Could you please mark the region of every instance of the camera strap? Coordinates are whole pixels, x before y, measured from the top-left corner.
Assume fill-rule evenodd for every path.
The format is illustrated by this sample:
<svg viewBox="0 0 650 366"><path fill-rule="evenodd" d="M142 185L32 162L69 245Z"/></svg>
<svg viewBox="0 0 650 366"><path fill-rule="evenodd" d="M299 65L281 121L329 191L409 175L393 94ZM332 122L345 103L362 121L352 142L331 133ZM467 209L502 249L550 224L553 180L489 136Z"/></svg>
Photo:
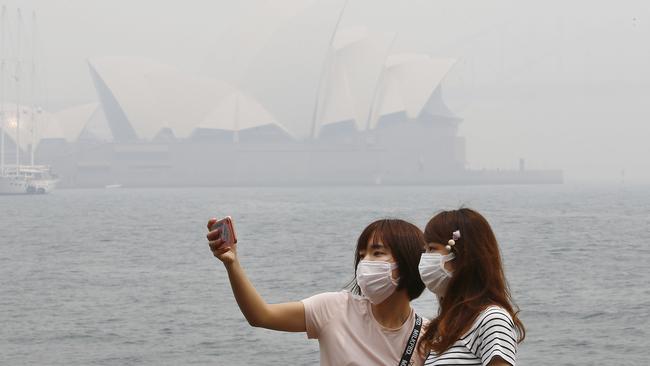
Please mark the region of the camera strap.
<svg viewBox="0 0 650 366"><path fill-rule="evenodd" d="M413 330L404 350L403 354L398 366L408 366L413 353L416 347L419 334L420 334L422 325L422 319L416 312L415 317L415 321Z"/></svg>

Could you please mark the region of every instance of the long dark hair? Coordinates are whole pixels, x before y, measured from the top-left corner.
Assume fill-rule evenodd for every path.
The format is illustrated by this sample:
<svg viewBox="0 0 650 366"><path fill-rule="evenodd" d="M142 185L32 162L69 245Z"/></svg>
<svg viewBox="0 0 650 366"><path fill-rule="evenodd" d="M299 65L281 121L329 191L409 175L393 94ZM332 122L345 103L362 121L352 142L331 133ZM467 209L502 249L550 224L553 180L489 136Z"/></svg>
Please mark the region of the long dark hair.
<svg viewBox="0 0 650 366"><path fill-rule="evenodd" d="M399 276L397 291L406 288L409 299L412 300L420 296L425 287L420 277L418 269L419 262L425 243L422 231L416 226L403 220L397 219L380 219L370 224L366 227L358 238L354 261L355 277L350 281L346 287L356 294L361 294L360 289L356 282L356 269L358 264L361 259L360 254L366 247L370 240L379 240L390 249L393 256L398 266Z"/></svg>
<svg viewBox="0 0 650 366"><path fill-rule="evenodd" d="M453 274L447 287L446 294L441 299L438 315L430 323L423 336L419 349L424 355L430 350L439 355L448 349L467 332L481 311L491 305L498 305L510 314L514 323L518 337L517 342L521 342L525 337L525 327L518 317L519 309L514 305L502 266L501 256L495 236L487 220L480 214L472 209L462 208L461 209L441 212L433 217L426 226L424 234L427 243L447 244L454 231L459 230L461 237L452 248L455 254Z"/></svg>

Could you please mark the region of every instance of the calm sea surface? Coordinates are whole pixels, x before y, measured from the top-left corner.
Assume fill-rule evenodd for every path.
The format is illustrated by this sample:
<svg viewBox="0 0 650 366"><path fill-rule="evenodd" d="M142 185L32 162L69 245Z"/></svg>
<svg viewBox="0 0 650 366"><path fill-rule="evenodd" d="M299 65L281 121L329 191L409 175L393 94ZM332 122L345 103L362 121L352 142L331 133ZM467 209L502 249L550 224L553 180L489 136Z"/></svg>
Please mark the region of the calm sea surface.
<svg viewBox="0 0 650 366"><path fill-rule="evenodd" d="M210 216L233 215L240 240L239 257L255 285L268 302L296 301L320 292L338 290L351 278L355 242L362 229L376 218L399 217L423 226L434 212L463 205L480 210L492 224L501 245L508 278L528 333L518 355L520 365L644 365L650 363L650 187L646 186L565 186L266 188L61 190L46 196L0 196L0 365L286 365L312 365L318 363L318 343L301 335L250 328L236 306L222 264L210 254L205 238L205 223ZM432 296L427 292L413 304L422 315L431 316L437 307Z"/></svg>

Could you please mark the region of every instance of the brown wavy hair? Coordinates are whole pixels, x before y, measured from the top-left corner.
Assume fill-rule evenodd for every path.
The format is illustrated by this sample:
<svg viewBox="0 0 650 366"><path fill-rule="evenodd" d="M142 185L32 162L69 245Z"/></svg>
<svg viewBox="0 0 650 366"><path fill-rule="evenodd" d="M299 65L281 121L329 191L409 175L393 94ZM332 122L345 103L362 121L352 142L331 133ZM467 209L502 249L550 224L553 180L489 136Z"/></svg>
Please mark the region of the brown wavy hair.
<svg viewBox="0 0 650 366"><path fill-rule="evenodd" d="M425 355L430 351L441 354L448 349L468 331L481 311L491 305L498 305L507 311L511 316L517 332L517 342L520 343L525 337L525 328L518 316L519 310L513 302L503 269L499 248L494 234L487 220L480 213L468 208L463 208L456 210L439 212L426 225L424 236L427 243L436 243L446 245L455 230L460 230L461 237L452 248L455 254L453 273L444 296L440 298L439 313L430 323L423 335L420 345L420 352Z"/></svg>

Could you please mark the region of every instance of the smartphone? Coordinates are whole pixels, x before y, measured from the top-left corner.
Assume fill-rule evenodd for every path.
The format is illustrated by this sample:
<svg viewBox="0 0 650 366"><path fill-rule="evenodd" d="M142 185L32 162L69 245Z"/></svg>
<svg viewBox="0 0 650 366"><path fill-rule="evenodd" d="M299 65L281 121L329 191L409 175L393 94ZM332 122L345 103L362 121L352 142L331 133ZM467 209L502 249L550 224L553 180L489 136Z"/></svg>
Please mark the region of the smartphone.
<svg viewBox="0 0 650 366"><path fill-rule="evenodd" d="M232 218L230 216L226 216L226 217L216 222L211 226L210 230L213 231L218 229L222 230L221 234L221 238L225 241L225 246L231 246L237 243L237 239L233 224Z"/></svg>

